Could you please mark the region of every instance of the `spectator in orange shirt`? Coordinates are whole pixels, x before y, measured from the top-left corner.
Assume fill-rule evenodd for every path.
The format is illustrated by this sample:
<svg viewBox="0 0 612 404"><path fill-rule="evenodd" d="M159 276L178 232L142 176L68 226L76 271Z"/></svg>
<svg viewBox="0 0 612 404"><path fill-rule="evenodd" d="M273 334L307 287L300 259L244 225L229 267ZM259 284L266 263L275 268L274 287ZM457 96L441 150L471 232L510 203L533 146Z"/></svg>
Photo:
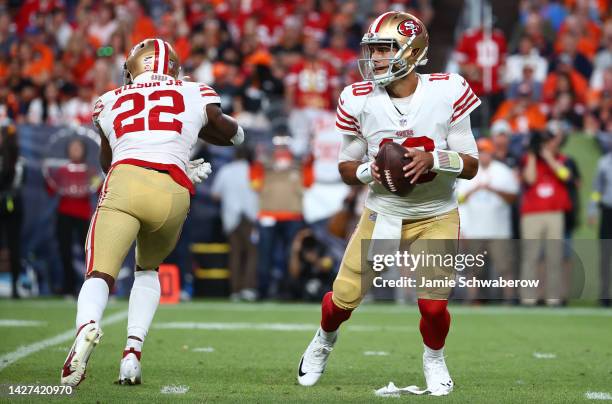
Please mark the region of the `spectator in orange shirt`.
<svg viewBox="0 0 612 404"><path fill-rule="evenodd" d="M558 86L557 82L561 76L565 76L569 78L572 90L575 95L576 99L579 103L585 103L588 87L588 83L586 79L572 67L571 58L569 55L563 54L557 59L556 68L549 73L544 83L543 90L543 102L550 103L554 102L556 93Z"/></svg>
<svg viewBox="0 0 612 404"><path fill-rule="evenodd" d="M546 124L546 117L539 102L532 100L532 87L527 83L523 83L517 88L518 97L515 99L510 99L506 100L502 103L493 117L492 122L499 120L504 120L509 123L513 134L520 134L525 135L531 131L545 128Z"/></svg>
<svg viewBox="0 0 612 404"><path fill-rule="evenodd" d="M22 41L19 46L17 57L21 66L21 71L22 77L30 79L38 84L42 84L48 79L53 68L53 54L50 48L42 43L31 44L30 41Z"/></svg>
<svg viewBox="0 0 612 404"><path fill-rule="evenodd" d="M154 22L143 10L137 1L130 1L127 5L127 10L126 15L130 17L128 24L131 28L131 43L136 44L147 38L153 38L157 37L157 30Z"/></svg>
<svg viewBox="0 0 612 404"><path fill-rule="evenodd" d="M558 54L564 51L563 39L566 35L576 40L576 49L587 58L592 60L598 48L601 35L601 28L586 15L582 12L569 15L561 25L557 42L555 44L555 50Z"/></svg>

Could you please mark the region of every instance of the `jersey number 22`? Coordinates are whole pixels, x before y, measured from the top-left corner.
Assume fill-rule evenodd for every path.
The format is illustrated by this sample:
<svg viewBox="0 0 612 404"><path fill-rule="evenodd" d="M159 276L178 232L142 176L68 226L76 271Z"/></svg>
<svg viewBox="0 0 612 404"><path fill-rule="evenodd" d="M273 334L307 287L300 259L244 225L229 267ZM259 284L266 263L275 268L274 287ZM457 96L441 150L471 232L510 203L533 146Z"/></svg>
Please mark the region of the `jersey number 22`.
<svg viewBox="0 0 612 404"><path fill-rule="evenodd" d="M164 121L160 120L160 114L163 113L177 115L185 111L185 106L183 96L178 92L174 90L159 90L152 93L147 97L148 101L158 101L164 98L169 98L173 101L171 105L155 105L149 111L147 119L148 123L148 130L172 131L180 134L182 129L182 121L173 118L172 121ZM118 98L112 108L114 110L118 108L124 103L128 101L132 101L133 105L131 109L125 111L118 114L113 122L113 126L117 139L128 133L135 132L145 131L145 117L135 118L132 123L124 124L125 120L141 113L145 108L145 96L139 93L128 93Z"/></svg>

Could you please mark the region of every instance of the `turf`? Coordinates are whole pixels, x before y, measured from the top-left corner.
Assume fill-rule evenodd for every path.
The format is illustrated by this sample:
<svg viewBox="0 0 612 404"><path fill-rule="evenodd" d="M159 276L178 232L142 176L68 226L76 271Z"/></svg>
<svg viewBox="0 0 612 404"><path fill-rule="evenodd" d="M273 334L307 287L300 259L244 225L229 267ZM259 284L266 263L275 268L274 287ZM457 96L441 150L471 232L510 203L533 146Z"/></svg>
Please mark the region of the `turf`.
<svg viewBox="0 0 612 404"><path fill-rule="evenodd" d="M491 307L451 307L453 323L447 345L447 362L456 384L455 392L445 398L406 396L396 399L374 397L373 391L393 380L397 385L424 384L421 369L421 339L417 327L418 317L414 306L365 305L356 312L343 330L326 372L318 385L308 388L297 386L295 378L297 361L312 336L319 318L318 306L299 304L236 304L209 302L195 302L181 305L160 307L143 351L143 385L128 387L113 384L118 372L118 365L125 338L125 319L103 327L105 334L90 361L87 377L69 402L262 402L349 402L442 401L452 403L562 403L586 401L585 392L612 392L612 310L586 308L554 309L534 309ZM75 303L57 300L34 300L19 302L0 301L0 318L42 321L44 325L25 327L1 327L0 359L20 347L63 333L73 327ZM0 384L57 384L61 365L72 341L66 341L23 358L0 370ZM186 329L166 328L171 323L242 323L242 329ZM253 324L261 324L296 325L297 330L279 331L253 329ZM161 394L161 388L169 385L189 386L185 394ZM112 302L105 315L124 312L128 308L125 302ZM50 402L48 396L24 398L10 401ZM554 359L536 359L534 353L556 354ZM364 351L387 352L387 356L367 356ZM214 352L201 352L196 349L212 347ZM69 400L65 396L50 401Z"/></svg>

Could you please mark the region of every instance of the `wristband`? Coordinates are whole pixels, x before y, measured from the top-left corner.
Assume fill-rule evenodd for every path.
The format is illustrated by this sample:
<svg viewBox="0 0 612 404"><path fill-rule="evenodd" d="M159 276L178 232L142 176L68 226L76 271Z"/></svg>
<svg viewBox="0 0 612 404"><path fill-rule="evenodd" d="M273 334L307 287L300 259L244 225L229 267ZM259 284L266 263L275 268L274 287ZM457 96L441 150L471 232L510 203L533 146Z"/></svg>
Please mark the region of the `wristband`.
<svg viewBox="0 0 612 404"><path fill-rule="evenodd" d="M431 171L437 173L450 173L455 175L459 175L463 170L463 160L457 152L448 150L434 149L432 153L434 161Z"/></svg>
<svg viewBox="0 0 612 404"><path fill-rule="evenodd" d="M243 143L244 139L244 131L242 127L238 125L236 133L230 140L231 143L237 146Z"/></svg>
<svg viewBox="0 0 612 404"><path fill-rule="evenodd" d="M371 163L369 162L365 162L357 167L356 174L357 179L363 183L366 184L372 183L374 179L372 175L371 167Z"/></svg>

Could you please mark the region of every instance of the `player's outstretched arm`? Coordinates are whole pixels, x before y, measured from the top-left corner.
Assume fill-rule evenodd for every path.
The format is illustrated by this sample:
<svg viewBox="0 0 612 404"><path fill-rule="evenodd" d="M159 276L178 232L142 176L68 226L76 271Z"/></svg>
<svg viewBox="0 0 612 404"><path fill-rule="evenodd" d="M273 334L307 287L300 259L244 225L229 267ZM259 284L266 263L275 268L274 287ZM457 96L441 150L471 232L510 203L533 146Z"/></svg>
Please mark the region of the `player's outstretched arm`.
<svg viewBox="0 0 612 404"><path fill-rule="evenodd" d="M216 145L223 146L240 145L244 140L244 131L237 123L235 119L223 113L219 105L217 104L206 104L206 112L208 119L207 125L203 127L199 133L199 137L207 142Z"/></svg>

